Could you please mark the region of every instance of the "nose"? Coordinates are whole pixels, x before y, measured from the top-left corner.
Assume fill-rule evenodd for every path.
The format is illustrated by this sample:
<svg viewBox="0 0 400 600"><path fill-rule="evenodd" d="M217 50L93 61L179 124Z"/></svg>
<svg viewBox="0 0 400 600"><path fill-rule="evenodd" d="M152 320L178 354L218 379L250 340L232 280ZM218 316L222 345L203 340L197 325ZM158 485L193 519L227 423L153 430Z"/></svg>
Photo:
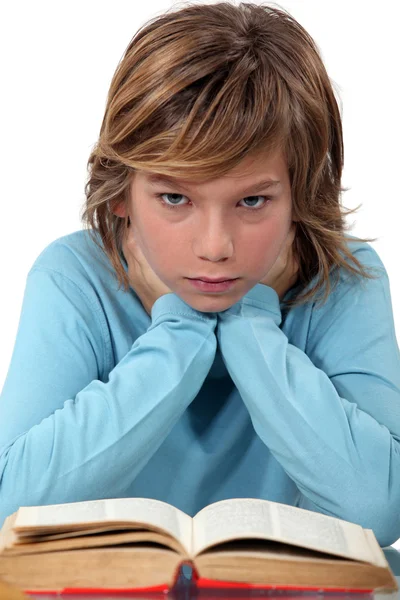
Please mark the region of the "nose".
<svg viewBox="0 0 400 600"><path fill-rule="evenodd" d="M227 223L221 218L209 218L206 224L203 223L202 227L197 229L197 235L194 236L195 242L195 252L199 258L213 262L220 262L232 257L234 250L233 235Z"/></svg>

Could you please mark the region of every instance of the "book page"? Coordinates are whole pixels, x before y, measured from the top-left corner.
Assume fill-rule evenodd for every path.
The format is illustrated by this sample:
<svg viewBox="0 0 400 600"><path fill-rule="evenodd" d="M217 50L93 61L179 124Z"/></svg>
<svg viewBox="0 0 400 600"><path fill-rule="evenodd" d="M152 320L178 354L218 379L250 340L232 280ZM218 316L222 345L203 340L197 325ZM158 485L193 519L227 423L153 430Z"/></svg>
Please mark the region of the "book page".
<svg viewBox="0 0 400 600"><path fill-rule="evenodd" d="M197 513L193 519L193 544L192 551L194 556L212 544L235 539L244 539L248 537L259 537L267 539L276 539L278 532L276 525L271 518L271 513L268 502L255 499L245 499L241 498L220 501L207 506Z"/></svg>
<svg viewBox="0 0 400 600"><path fill-rule="evenodd" d="M68 531L80 525L83 530L89 525L108 524L124 522L135 524L142 524L158 528L168 533L180 541L189 553L191 547L192 525L192 519L189 515L167 503L153 499L141 498L119 498L115 499L105 499L53 505L30 507L19 507L13 529L18 530L29 528L29 534L31 529L44 528L54 527L54 531Z"/></svg>
<svg viewBox="0 0 400 600"><path fill-rule="evenodd" d="M224 500L210 505L199 511L193 520L193 554L197 554L214 544L235 539L251 538L278 541L347 558L378 564L376 554L366 542L366 537L361 526L319 513L271 501L256 499L239 498Z"/></svg>
<svg viewBox="0 0 400 600"><path fill-rule="evenodd" d="M375 559L375 564L384 568L390 567L385 555L377 540L373 530L369 529L364 529L364 533L366 537L368 543L374 555Z"/></svg>

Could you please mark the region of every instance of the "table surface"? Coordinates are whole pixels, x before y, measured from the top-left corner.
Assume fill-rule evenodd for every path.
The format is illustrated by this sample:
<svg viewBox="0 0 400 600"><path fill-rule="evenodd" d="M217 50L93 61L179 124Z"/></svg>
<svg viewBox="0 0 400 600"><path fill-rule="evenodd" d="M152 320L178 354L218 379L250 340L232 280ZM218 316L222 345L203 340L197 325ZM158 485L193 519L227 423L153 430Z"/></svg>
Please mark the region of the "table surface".
<svg viewBox="0 0 400 600"><path fill-rule="evenodd" d="M155 599L166 600L194 600L196 596L190 586L184 585L180 587L178 594L174 595L164 594L122 594L89 594L85 595L65 594L56 595L52 594L29 594L26 598L33 598L37 600L130 600L157 600ZM400 591L392 593L382 593L368 594L358 593L354 594L329 592L325 594L321 593L274 591L258 592L248 597L257 598L262 597L275 598L278 600L319 600L323 598L330 600L400 600ZM383 550L400 588L400 552L392 547L385 547ZM234 592L219 591L212 594L202 589L201 600L207 600L208 597L213 600L227 600L236 598Z"/></svg>

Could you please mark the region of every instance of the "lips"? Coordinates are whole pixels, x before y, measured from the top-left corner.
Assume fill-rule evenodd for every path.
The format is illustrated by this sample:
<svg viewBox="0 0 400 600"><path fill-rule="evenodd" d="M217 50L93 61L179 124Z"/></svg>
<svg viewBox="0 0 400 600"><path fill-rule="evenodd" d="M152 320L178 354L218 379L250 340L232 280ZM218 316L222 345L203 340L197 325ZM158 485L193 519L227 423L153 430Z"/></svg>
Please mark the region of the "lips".
<svg viewBox="0 0 400 600"><path fill-rule="evenodd" d="M237 278L230 278L228 277L216 279L212 279L208 278L199 277L197 278L190 278L192 279L204 281L208 283L220 283L226 281L230 281L235 279Z"/></svg>

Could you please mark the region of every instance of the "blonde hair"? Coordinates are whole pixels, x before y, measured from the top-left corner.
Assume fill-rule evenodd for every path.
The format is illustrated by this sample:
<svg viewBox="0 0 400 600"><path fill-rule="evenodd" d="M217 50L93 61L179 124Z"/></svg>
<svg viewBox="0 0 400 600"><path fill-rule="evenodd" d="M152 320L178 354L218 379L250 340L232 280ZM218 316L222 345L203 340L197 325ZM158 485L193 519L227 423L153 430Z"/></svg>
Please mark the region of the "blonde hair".
<svg viewBox="0 0 400 600"><path fill-rule="evenodd" d="M335 271L339 282L339 267L358 277L374 278L347 247L345 217L359 209L345 210L340 204L341 193L349 189L341 187L344 150L341 117L332 87L315 42L300 24L286 10L262 4L219 2L205 5L185 3L183 8L162 14L143 25L130 42L112 78L98 141L93 148L87 163L89 175L85 188L86 199L81 219L97 244L96 232L124 290L129 290L129 280L121 261L122 237L129 217L120 218L111 211L122 202L127 207L132 176L136 170L151 171L177 177L200 180L222 176L251 154L283 152L287 163L292 193L293 213L298 221L294 246L299 262L299 275L296 296L284 303L289 307L308 302L325 286L324 303L330 292L330 273ZM365 244L377 238L352 238ZM315 277L315 283L301 298L300 295Z"/></svg>

